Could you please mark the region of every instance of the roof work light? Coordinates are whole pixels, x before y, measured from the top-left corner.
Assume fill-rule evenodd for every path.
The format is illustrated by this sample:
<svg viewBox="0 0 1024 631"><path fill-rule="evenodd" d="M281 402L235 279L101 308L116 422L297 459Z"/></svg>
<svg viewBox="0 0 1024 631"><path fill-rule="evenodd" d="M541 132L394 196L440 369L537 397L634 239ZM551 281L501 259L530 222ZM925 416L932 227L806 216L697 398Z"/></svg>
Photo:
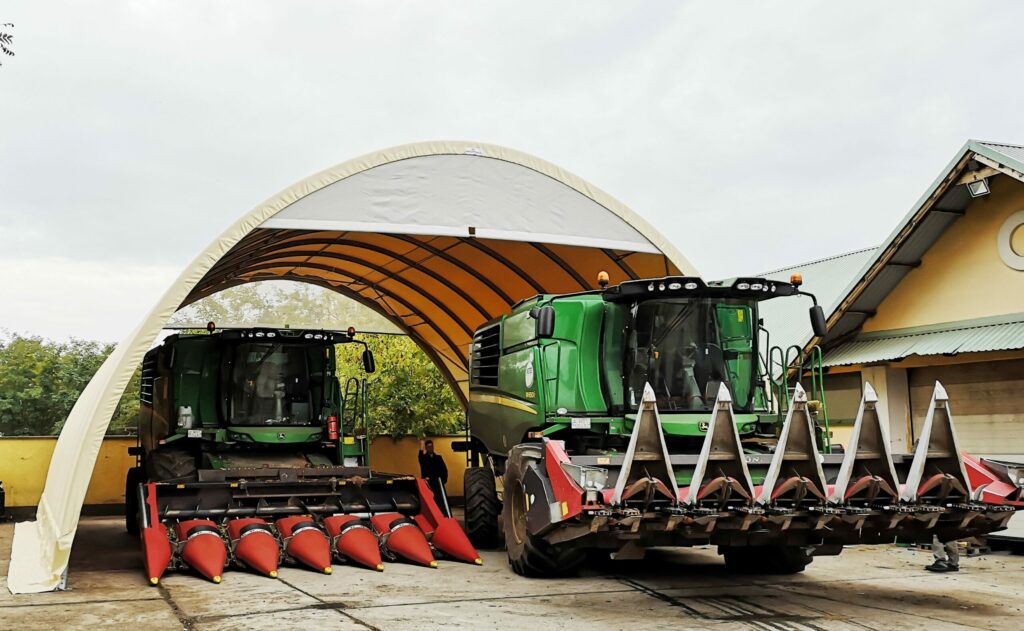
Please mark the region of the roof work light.
<svg viewBox="0 0 1024 631"><path fill-rule="evenodd" d="M969 182L966 184L968 191L972 198L977 198L990 194L990 189L987 178L982 178Z"/></svg>

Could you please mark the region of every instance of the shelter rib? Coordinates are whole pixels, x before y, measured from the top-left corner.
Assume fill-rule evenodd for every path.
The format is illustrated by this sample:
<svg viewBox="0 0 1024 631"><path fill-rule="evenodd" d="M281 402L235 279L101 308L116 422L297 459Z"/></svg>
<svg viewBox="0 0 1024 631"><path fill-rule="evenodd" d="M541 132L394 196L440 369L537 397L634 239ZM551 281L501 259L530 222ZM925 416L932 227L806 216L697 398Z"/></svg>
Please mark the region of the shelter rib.
<svg viewBox="0 0 1024 631"><path fill-rule="evenodd" d="M375 291L390 298L399 300L404 306L426 322L431 322L422 312L414 308L399 294L382 289L378 284L366 284ZM440 308L471 337L473 332L469 327L450 312L448 308L421 294L432 304ZM306 268L336 273L342 270L325 265L307 262L301 262L294 265L293 269ZM258 271L288 267L288 264L283 265L279 263L268 263L251 267L250 271ZM459 346L439 328L433 327L453 351L459 352ZM307 277L296 276L287 278L291 280L302 280Z"/></svg>
<svg viewBox="0 0 1024 631"><path fill-rule="evenodd" d="M388 270L399 275L408 269L428 276L451 291L455 295L469 304L480 316L485 321L497 315L490 312L470 295L456 286L449 280L442 275L419 263L410 259L406 255L397 253L381 246L353 239L338 238L329 242L319 239L305 239L288 243L286 247L321 246L329 247L333 245L361 249L402 262L408 268L397 270ZM273 254L280 258L308 256L312 257L327 256L334 253L329 252L325 254L325 250L281 250L262 248L250 251L251 260L256 263L266 262L273 259L265 257L269 253ZM218 279L218 274L213 274L211 278Z"/></svg>
<svg viewBox="0 0 1024 631"><path fill-rule="evenodd" d="M560 267L574 279L580 286L581 290L585 290L593 289L580 274L570 265L544 245L537 243L531 243L530 245L539 251Z"/></svg>
<svg viewBox="0 0 1024 631"><path fill-rule="evenodd" d="M535 279L505 257L482 243L478 239L472 238L462 240L463 242L487 255L494 260L502 264L521 279L528 283L538 294L544 293L544 288Z"/></svg>

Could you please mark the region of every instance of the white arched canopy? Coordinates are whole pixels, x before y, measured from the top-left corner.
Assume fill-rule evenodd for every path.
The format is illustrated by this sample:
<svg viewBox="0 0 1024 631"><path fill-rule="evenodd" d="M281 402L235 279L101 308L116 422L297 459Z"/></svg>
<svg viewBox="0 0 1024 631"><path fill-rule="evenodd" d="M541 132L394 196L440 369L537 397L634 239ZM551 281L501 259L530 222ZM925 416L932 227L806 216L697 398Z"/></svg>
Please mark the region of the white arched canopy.
<svg viewBox="0 0 1024 631"><path fill-rule="evenodd" d="M47 591L57 588L64 577L79 516L101 442L114 409L136 367L175 311L204 297L236 285L270 279L303 281L335 290L381 313L410 335L435 362L464 402L469 348L473 331L517 302L539 293L562 293L594 288L597 272L607 270L612 282L682 273L695 274L695 269L665 238L623 204L579 178L547 162L507 148L468 142L434 142L400 146L355 159L311 176L260 204L217 238L179 277L136 329L122 341L92 379L73 408L57 442L35 521L17 524L7 585L15 593Z"/></svg>

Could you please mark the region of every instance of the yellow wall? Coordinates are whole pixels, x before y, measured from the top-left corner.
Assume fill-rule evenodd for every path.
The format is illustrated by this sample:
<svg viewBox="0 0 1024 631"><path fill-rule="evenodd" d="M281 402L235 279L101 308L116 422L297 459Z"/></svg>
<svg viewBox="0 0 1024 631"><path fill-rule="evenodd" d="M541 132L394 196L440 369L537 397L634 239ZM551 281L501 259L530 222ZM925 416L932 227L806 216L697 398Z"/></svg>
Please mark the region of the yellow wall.
<svg viewBox="0 0 1024 631"><path fill-rule="evenodd" d="M923 257L921 266L912 270L878 307L877 314L865 323L864 332L895 329L1024 312L1024 272L1011 269L1000 260L997 245L998 231L1008 216L1024 208L1024 184L1005 175L991 179L991 195L973 201L965 215L952 224Z"/></svg>
<svg viewBox="0 0 1024 631"><path fill-rule="evenodd" d="M57 437L0 437L0 476L6 491L6 502L8 506L35 506L41 494ZM128 447L136 445L136 438L111 437L104 439L96 464L96 474L92 477L86 496L86 504L119 504L124 502L124 483L127 470L134 465L135 457L127 454Z"/></svg>
<svg viewBox="0 0 1024 631"><path fill-rule="evenodd" d="M0 437L0 478L6 491L6 505L13 507L38 505L57 437ZM124 503L124 482L128 469L135 465L135 457L127 454L128 447L136 445L136 438L111 437L104 439L86 497L86 505L119 504ZM411 437L396 439L382 437L374 440L371 446L371 462L375 470L419 475L417 455L418 440ZM463 474L465 467L465 454L451 451L451 443L461 437L435 437L434 442L436 451L444 458L449 470L449 479L446 489L450 496L461 496L463 492Z"/></svg>
<svg viewBox="0 0 1024 631"><path fill-rule="evenodd" d="M419 446L418 437L403 437L396 439L388 437L378 437L372 441L370 453L370 464L373 469L384 472L419 475L418 454ZM465 440L463 436L454 437L433 437L435 452L443 457L449 472L449 478L445 488L449 496L463 496L463 477L466 466L466 454L452 451L451 444L456 441Z"/></svg>

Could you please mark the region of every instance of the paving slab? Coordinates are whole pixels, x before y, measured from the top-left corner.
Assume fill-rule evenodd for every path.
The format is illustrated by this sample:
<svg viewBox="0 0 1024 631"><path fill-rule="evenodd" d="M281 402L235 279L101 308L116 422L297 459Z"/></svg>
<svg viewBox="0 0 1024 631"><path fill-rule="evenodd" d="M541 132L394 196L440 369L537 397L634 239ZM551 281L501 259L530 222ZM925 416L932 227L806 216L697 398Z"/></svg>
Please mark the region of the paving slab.
<svg viewBox="0 0 1024 631"><path fill-rule="evenodd" d="M850 547L841 556L818 558L804 573L786 578L730 574L714 549L653 550L643 562L598 562L590 564L578 578L551 580L525 579L510 572L503 551L484 551L482 567L443 560L437 570L391 561L383 573L339 564L330 576L295 567L283 567L277 580L242 571L227 571L219 586L188 572L169 572L158 587L150 587L143 576L137 540L127 536L119 520L87 518L82 523L72 559L69 592L14 596L0 589L0 630L63 629L115 627L214 631L232 629L318 629L404 631L462 628L572 631L576 629L755 629L765 631L875 630L1018 629L1024 603L1024 558L1000 554L962 560L962 572L937 575L922 570L931 558L930 553L892 546ZM9 557L12 524L0 524L0 556Z"/></svg>

